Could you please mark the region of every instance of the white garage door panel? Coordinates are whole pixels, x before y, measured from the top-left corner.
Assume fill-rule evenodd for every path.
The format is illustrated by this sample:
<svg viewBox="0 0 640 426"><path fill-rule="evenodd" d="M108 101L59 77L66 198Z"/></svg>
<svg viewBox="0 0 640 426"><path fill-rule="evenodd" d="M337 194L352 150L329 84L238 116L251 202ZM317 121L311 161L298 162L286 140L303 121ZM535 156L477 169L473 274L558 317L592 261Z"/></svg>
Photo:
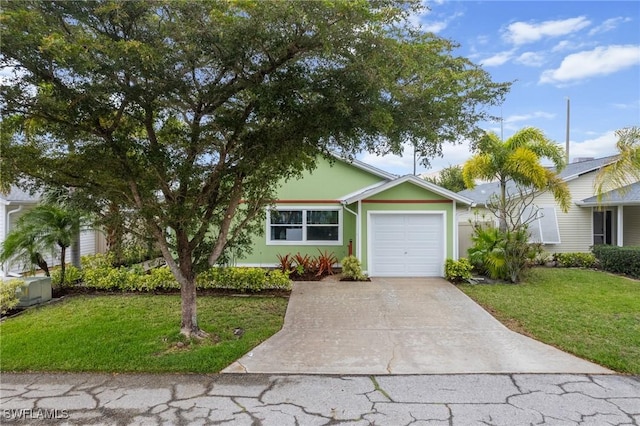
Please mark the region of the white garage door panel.
<svg viewBox="0 0 640 426"><path fill-rule="evenodd" d="M370 231L371 244L370 263L370 272L372 276L441 276L444 259L444 218L442 214L379 214L371 214Z"/></svg>

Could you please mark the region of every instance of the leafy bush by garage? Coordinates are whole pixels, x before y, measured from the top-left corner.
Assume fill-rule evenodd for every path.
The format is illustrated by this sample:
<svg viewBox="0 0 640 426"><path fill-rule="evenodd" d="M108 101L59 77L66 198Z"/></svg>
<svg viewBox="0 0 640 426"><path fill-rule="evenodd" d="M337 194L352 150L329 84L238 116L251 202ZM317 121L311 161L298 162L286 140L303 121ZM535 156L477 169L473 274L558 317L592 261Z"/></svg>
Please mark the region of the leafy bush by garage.
<svg viewBox="0 0 640 426"><path fill-rule="evenodd" d="M445 277L449 282L457 283L466 282L472 278L472 274L473 266L467 258L461 258L457 261L450 258L446 259L445 268Z"/></svg>
<svg viewBox="0 0 640 426"><path fill-rule="evenodd" d="M621 247L605 245L597 245L592 248L593 253L598 260L602 269L606 271L620 274L624 274L636 278L640 278L640 247Z"/></svg>

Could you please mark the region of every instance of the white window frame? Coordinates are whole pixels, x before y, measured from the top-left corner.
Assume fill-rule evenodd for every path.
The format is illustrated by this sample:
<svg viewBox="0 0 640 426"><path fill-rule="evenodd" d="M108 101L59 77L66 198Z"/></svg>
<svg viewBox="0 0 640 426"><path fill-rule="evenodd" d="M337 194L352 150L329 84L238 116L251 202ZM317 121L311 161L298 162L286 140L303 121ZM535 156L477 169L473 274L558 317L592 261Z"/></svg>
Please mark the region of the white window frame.
<svg viewBox="0 0 640 426"><path fill-rule="evenodd" d="M537 218L529 224L530 242L541 243L545 245L556 244L561 244L561 239L560 235L556 209L554 205L541 205L533 208L537 208ZM557 239L543 239L543 226L547 227L551 226L555 226L555 234L557 235ZM550 220L544 221L543 219L547 218Z"/></svg>
<svg viewBox="0 0 640 426"><path fill-rule="evenodd" d="M274 208L267 208L266 231L266 244L271 246L275 245L292 246L339 246L343 245L343 211L342 207L336 206L294 206L282 205ZM302 240L297 241L277 240L271 240L271 210L282 211L302 211ZM307 240L307 211L334 211L338 212L338 240Z"/></svg>

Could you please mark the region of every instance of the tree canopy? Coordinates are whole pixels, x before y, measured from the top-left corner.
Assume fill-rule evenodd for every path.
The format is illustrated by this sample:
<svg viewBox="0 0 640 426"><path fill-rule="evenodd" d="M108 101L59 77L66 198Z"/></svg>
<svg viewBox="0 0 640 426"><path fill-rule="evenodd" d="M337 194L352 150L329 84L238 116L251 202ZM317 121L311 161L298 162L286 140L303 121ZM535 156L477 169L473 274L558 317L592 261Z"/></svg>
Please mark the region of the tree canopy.
<svg viewBox="0 0 640 426"><path fill-rule="evenodd" d="M70 187L101 210L116 205L119 211L133 213L143 230L154 237L182 289L182 333L198 333L194 280L199 268L216 262L228 246L245 247L250 234L257 231L264 207L273 201L278 183L314 166L316 156L334 151L351 156L363 149L378 153L399 153L403 142L412 140L421 159L441 154L441 143L478 136L477 121L489 119L485 107L501 102L510 84L493 82L484 70L454 53L454 42L412 29L408 20L420 5L411 1L389 0L319 2L253 1L102 1L79 2L14 1L3 4L0 31L3 46L0 65L15 74L2 82L3 123L1 181Z"/></svg>
<svg viewBox="0 0 640 426"><path fill-rule="evenodd" d="M428 181L454 192L459 192L467 188L462 173L462 166L458 165L450 165L450 166L443 168L436 176L424 178Z"/></svg>

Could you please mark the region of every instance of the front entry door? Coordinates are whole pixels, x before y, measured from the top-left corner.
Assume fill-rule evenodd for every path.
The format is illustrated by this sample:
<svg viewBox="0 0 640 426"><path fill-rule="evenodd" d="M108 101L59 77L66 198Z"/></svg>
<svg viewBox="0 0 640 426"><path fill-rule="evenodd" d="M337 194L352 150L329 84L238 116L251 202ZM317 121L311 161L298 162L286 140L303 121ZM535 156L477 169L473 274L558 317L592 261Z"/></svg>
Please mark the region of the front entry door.
<svg viewBox="0 0 640 426"><path fill-rule="evenodd" d="M613 222L612 224L613 212L610 210L606 210L602 211L593 211L593 245L602 244L606 244L610 245L613 244Z"/></svg>

